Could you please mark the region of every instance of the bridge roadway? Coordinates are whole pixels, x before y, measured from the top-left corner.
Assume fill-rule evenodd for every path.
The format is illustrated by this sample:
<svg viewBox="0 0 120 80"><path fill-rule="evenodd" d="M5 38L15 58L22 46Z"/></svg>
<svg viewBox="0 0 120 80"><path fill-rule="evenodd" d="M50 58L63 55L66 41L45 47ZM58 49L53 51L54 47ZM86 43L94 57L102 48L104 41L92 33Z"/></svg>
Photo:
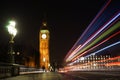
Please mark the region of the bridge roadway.
<svg viewBox="0 0 120 80"><path fill-rule="evenodd" d="M22 75L7 78L1 79L0 80L120 80L120 72L69 72L65 73L51 72L45 72L41 73L34 73L20 74Z"/></svg>
<svg viewBox="0 0 120 80"><path fill-rule="evenodd" d="M73 78L71 77L62 75L62 74L55 72L45 72L41 73L32 73L28 74L30 73L26 74L22 74L18 76L12 77L1 79L0 80L70 80Z"/></svg>

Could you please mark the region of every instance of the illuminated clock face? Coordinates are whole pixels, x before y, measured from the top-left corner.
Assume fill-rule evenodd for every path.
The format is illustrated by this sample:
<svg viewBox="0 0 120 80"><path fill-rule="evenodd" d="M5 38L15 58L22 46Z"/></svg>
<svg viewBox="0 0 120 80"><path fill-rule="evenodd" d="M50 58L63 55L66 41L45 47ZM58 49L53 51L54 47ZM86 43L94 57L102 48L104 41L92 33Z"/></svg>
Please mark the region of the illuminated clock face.
<svg viewBox="0 0 120 80"><path fill-rule="evenodd" d="M45 39L46 39L47 35L46 37L46 34L42 34L42 38Z"/></svg>

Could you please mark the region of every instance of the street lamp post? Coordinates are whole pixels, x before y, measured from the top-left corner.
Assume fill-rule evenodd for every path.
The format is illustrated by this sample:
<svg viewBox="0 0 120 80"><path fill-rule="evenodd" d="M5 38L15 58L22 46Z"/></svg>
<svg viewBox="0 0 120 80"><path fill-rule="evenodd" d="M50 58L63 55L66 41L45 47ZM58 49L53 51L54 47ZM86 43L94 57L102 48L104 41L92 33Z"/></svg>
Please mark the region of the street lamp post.
<svg viewBox="0 0 120 80"><path fill-rule="evenodd" d="M11 38L9 42L10 46L10 49L8 54L11 56L9 56L10 60L9 62L13 64L15 63L14 54L15 54L13 50L13 48L14 40L13 40L17 33L17 29L15 27L16 24L15 21L9 21L9 23L7 27L9 33Z"/></svg>

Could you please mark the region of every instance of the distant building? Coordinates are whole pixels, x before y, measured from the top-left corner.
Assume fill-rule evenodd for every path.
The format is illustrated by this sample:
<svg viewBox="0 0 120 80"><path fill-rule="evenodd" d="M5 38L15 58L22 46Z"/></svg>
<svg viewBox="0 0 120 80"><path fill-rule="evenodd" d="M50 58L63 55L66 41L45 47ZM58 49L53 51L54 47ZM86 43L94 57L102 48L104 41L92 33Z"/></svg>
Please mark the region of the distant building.
<svg viewBox="0 0 120 80"><path fill-rule="evenodd" d="M35 65L35 61L34 57L27 57L25 61L25 66L30 67L37 67Z"/></svg>

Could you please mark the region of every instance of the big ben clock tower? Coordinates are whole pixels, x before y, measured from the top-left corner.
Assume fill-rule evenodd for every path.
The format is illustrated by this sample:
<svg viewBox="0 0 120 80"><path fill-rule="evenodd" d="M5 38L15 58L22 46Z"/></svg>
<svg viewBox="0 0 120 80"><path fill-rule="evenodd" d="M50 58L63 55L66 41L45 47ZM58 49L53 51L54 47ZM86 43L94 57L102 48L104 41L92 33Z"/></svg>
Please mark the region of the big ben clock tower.
<svg viewBox="0 0 120 80"><path fill-rule="evenodd" d="M39 44L39 48L40 58L40 67L42 68L46 68L44 69L48 70L50 65L49 56L49 42L50 36L49 35L50 33L48 29L47 24L44 20L42 23L42 26L40 30L39 37L39 42L40 40Z"/></svg>

